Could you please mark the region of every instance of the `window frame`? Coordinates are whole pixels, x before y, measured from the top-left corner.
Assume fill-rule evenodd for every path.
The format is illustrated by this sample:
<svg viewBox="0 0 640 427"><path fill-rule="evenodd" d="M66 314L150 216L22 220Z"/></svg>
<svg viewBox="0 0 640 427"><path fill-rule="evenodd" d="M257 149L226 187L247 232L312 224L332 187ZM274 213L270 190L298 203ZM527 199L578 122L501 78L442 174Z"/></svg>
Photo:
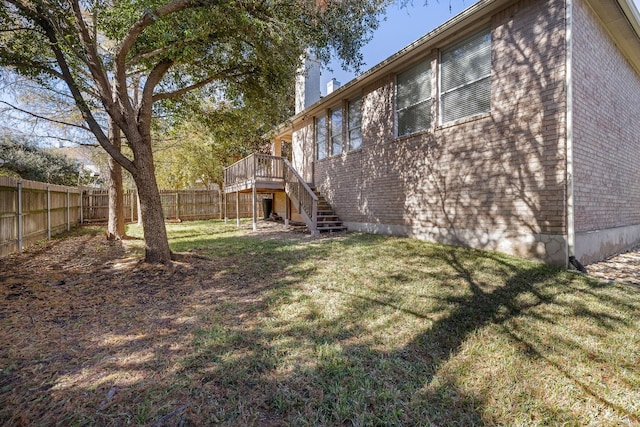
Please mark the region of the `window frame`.
<svg viewBox="0 0 640 427"><path fill-rule="evenodd" d="M483 28L482 30L474 32L461 40L439 51L438 66L438 92L437 96L438 102L438 123L441 126L467 120L474 117L490 113L492 108L491 99L492 56L493 39L491 29L489 28ZM488 37L489 48L488 51L488 72L480 77L474 78L449 89L445 91L443 83L446 74L443 68L444 63L443 56L449 52L459 48L469 42L477 38L483 38ZM483 111L476 111L469 114L449 119L445 119L445 96L458 92L471 86L477 84L484 80L488 80L489 89L488 94L488 108Z"/></svg>
<svg viewBox="0 0 640 427"><path fill-rule="evenodd" d="M345 150L343 131L344 129L344 114L343 107L341 104L340 106L330 109L328 113L329 120L328 121L328 150L329 156L334 156L342 154ZM334 129L334 113L339 113L340 120L339 129ZM339 140L340 152L336 153L334 149L336 143L335 142L336 138Z"/></svg>
<svg viewBox="0 0 640 427"><path fill-rule="evenodd" d="M360 96L351 100L347 104L346 134L346 139L347 151L359 150L362 146L362 112L363 98L364 97ZM352 126L352 119L351 106L357 105L358 114L357 115L357 122L355 126ZM356 132L354 131L358 131L359 137L359 143L357 147L353 147L352 141L357 140L354 138L352 138L352 132Z"/></svg>
<svg viewBox="0 0 640 427"><path fill-rule="evenodd" d="M423 58L411 66L396 74L395 79L394 113L395 119L395 136L399 138L408 136L433 129L434 124L433 115L433 105L436 99L433 88L433 80L434 76L433 67L433 61L434 59L431 55ZM428 80L429 96L424 98L420 98L415 102L409 105L400 108L400 88L399 79L404 74L410 72L421 66L426 66L425 70L429 75ZM428 122L427 126L411 130L401 133L401 112L405 112L413 109L417 110L421 104L426 104L418 111L425 111Z"/></svg>
<svg viewBox="0 0 640 427"><path fill-rule="evenodd" d="M328 152L328 132L327 125L327 113L319 116L314 116L314 150L315 152L314 157L316 161L324 160L329 157ZM323 129L324 141L319 141L319 131ZM320 148L321 142L324 142L323 146L323 157L320 157ZM325 122L320 126L320 121Z"/></svg>

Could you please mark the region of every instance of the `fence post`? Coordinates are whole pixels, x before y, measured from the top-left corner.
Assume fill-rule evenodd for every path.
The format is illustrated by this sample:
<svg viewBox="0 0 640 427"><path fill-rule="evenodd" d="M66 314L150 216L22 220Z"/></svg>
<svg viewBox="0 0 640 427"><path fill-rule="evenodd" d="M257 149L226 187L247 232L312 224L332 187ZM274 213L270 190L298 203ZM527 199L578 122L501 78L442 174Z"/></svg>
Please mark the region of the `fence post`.
<svg viewBox="0 0 640 427"><path fill-rule="evenodd" d="M84 220L83 213L83 191L80 187L78 188L79 192L79 210L80 224L83 224Z"/></svg>
<svg viewBox="0 0 640 427"><path fill-rule="evenodd" d="M218 191L218 195L219 209L219 213L220 219L225 219L225 224L226 222L226 208L223 217L223 201L222 196L223 198L223 194L219 189Z"/></svg>
<svg viewBox="0 0 640 427"><path fill-rule="evenodd" d="M240 211L239 194L240 194L237 190L236 195L236 221L237 227L240 227Z"/></svg>
<svg viewBox="0 0 640 427"><path fill-rule="evenodd" d="M252 228L254 232L257 231L257 197L256 184L254 183L252 191Z"/></svg>
<svg viewBox="0 0 640 427"><path fill-rule="evenodd" d="M176 192L176 219L179 223L180 221L180 193L178 192Z"/></svg>
<svg viewBox="0 0 640 427"><path fill-rule="evenodd" d="M51 238L51 204L50 191L50 187L48 186L46 187L47 209L47 239L50 240Z"/></svg>
<svg viewBox="0 0 640 427"><path fill-rule="evenodd" d="M66 195L66 199L67 217L67 231L70 231L70 221L71 223L70 214L70 191L67 187Z"/></svg>
<svg viewBox="0 0 640 427"><path fill-rule="evenodd" d="M128 194L127 194L129 199L131 216L131 223L134 223L135 221L135 201L133 196L133 192L132 190L128 190Z"/></svg>
<svg viewBox="0 0 640 427"><path fill-rule="evenodd" d="M226 225L228 222L228 194L225 192L223 192L221 196L222 204L223 202L224 214L224 219Z"/></svg>
<svg viewBox="0 0 640 427"><path fill-rule="evenodd" d="M18 251L22 253L23 247L23 226L22 221L23 217L22 200L22 182L18 180L17 185L17 199L18 197L17 204L18 204L17 209L17 215L18 247Z"/></svg>

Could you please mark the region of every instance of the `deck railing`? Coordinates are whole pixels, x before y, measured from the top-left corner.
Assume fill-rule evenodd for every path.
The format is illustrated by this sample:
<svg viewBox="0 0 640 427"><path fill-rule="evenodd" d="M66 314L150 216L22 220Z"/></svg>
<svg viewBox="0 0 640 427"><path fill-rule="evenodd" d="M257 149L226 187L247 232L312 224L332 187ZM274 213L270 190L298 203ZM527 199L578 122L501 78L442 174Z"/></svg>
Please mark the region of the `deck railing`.
<svg viewBox="0 0 640 427"><path fill-rule="evenodd" d="M224 182L226 187L246 182L265 181L280 181L284 180L284 159L280 157L256 153L242 159L225 169L224 174Z"/></svg>
<svg viewBox="0 0 640 427"><path fill-rule="evenodd" d="M310 187L302 178L291 164L285 158L257 153L242 159L225 169L224 174L224 184L225 190L236 185L247 184L256 185L257 182L274 181L283 181L285 191L295 205L298 211L304 219L312 234L317 234L317 222L318 198Z"/></svg>

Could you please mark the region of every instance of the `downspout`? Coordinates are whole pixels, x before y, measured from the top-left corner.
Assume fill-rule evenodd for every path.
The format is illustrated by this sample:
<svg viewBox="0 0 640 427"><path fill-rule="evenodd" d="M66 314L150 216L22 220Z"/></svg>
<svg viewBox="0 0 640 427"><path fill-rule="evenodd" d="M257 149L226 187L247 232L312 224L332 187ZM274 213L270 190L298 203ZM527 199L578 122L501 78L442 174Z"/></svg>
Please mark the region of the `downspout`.
<svg viewBox="0 0 640 427"><path fill-rule="evenodd" d="M574 212L574 188L573 181L574 177L573 168L573 81L572 77L573 49L573 0L566 0L565 7L565 60L566 110L566 224L567 232L566 251L567 257L565 262L566 268L572 266L582 273L586 273L586 269L575 256L575 235Z"/></svg>

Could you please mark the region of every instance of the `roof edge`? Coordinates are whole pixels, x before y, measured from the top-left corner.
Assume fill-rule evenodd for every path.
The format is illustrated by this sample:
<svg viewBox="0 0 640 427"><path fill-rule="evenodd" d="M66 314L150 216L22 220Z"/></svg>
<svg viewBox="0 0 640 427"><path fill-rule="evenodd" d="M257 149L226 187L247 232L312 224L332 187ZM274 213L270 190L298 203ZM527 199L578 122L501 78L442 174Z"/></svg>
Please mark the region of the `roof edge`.
<svg viewBox="0 0 640 427"><path fill-rule="evenodd" d="M348 96L360 86L384 76L386 72L394 67L398 62L409 54L419 50L428 51L432 44L445 37L460 31L464 31L477 28L473 25L469 25L469 21L474 20L480 22L497 9L516 1L514 0L481 0L461 12L392 55L342 86L330 94L320 99L310 106L293 116L278 127L274 134L277 135L282 133L304 117L314 113L322 105L334 99L342 99Z"/></svg>

